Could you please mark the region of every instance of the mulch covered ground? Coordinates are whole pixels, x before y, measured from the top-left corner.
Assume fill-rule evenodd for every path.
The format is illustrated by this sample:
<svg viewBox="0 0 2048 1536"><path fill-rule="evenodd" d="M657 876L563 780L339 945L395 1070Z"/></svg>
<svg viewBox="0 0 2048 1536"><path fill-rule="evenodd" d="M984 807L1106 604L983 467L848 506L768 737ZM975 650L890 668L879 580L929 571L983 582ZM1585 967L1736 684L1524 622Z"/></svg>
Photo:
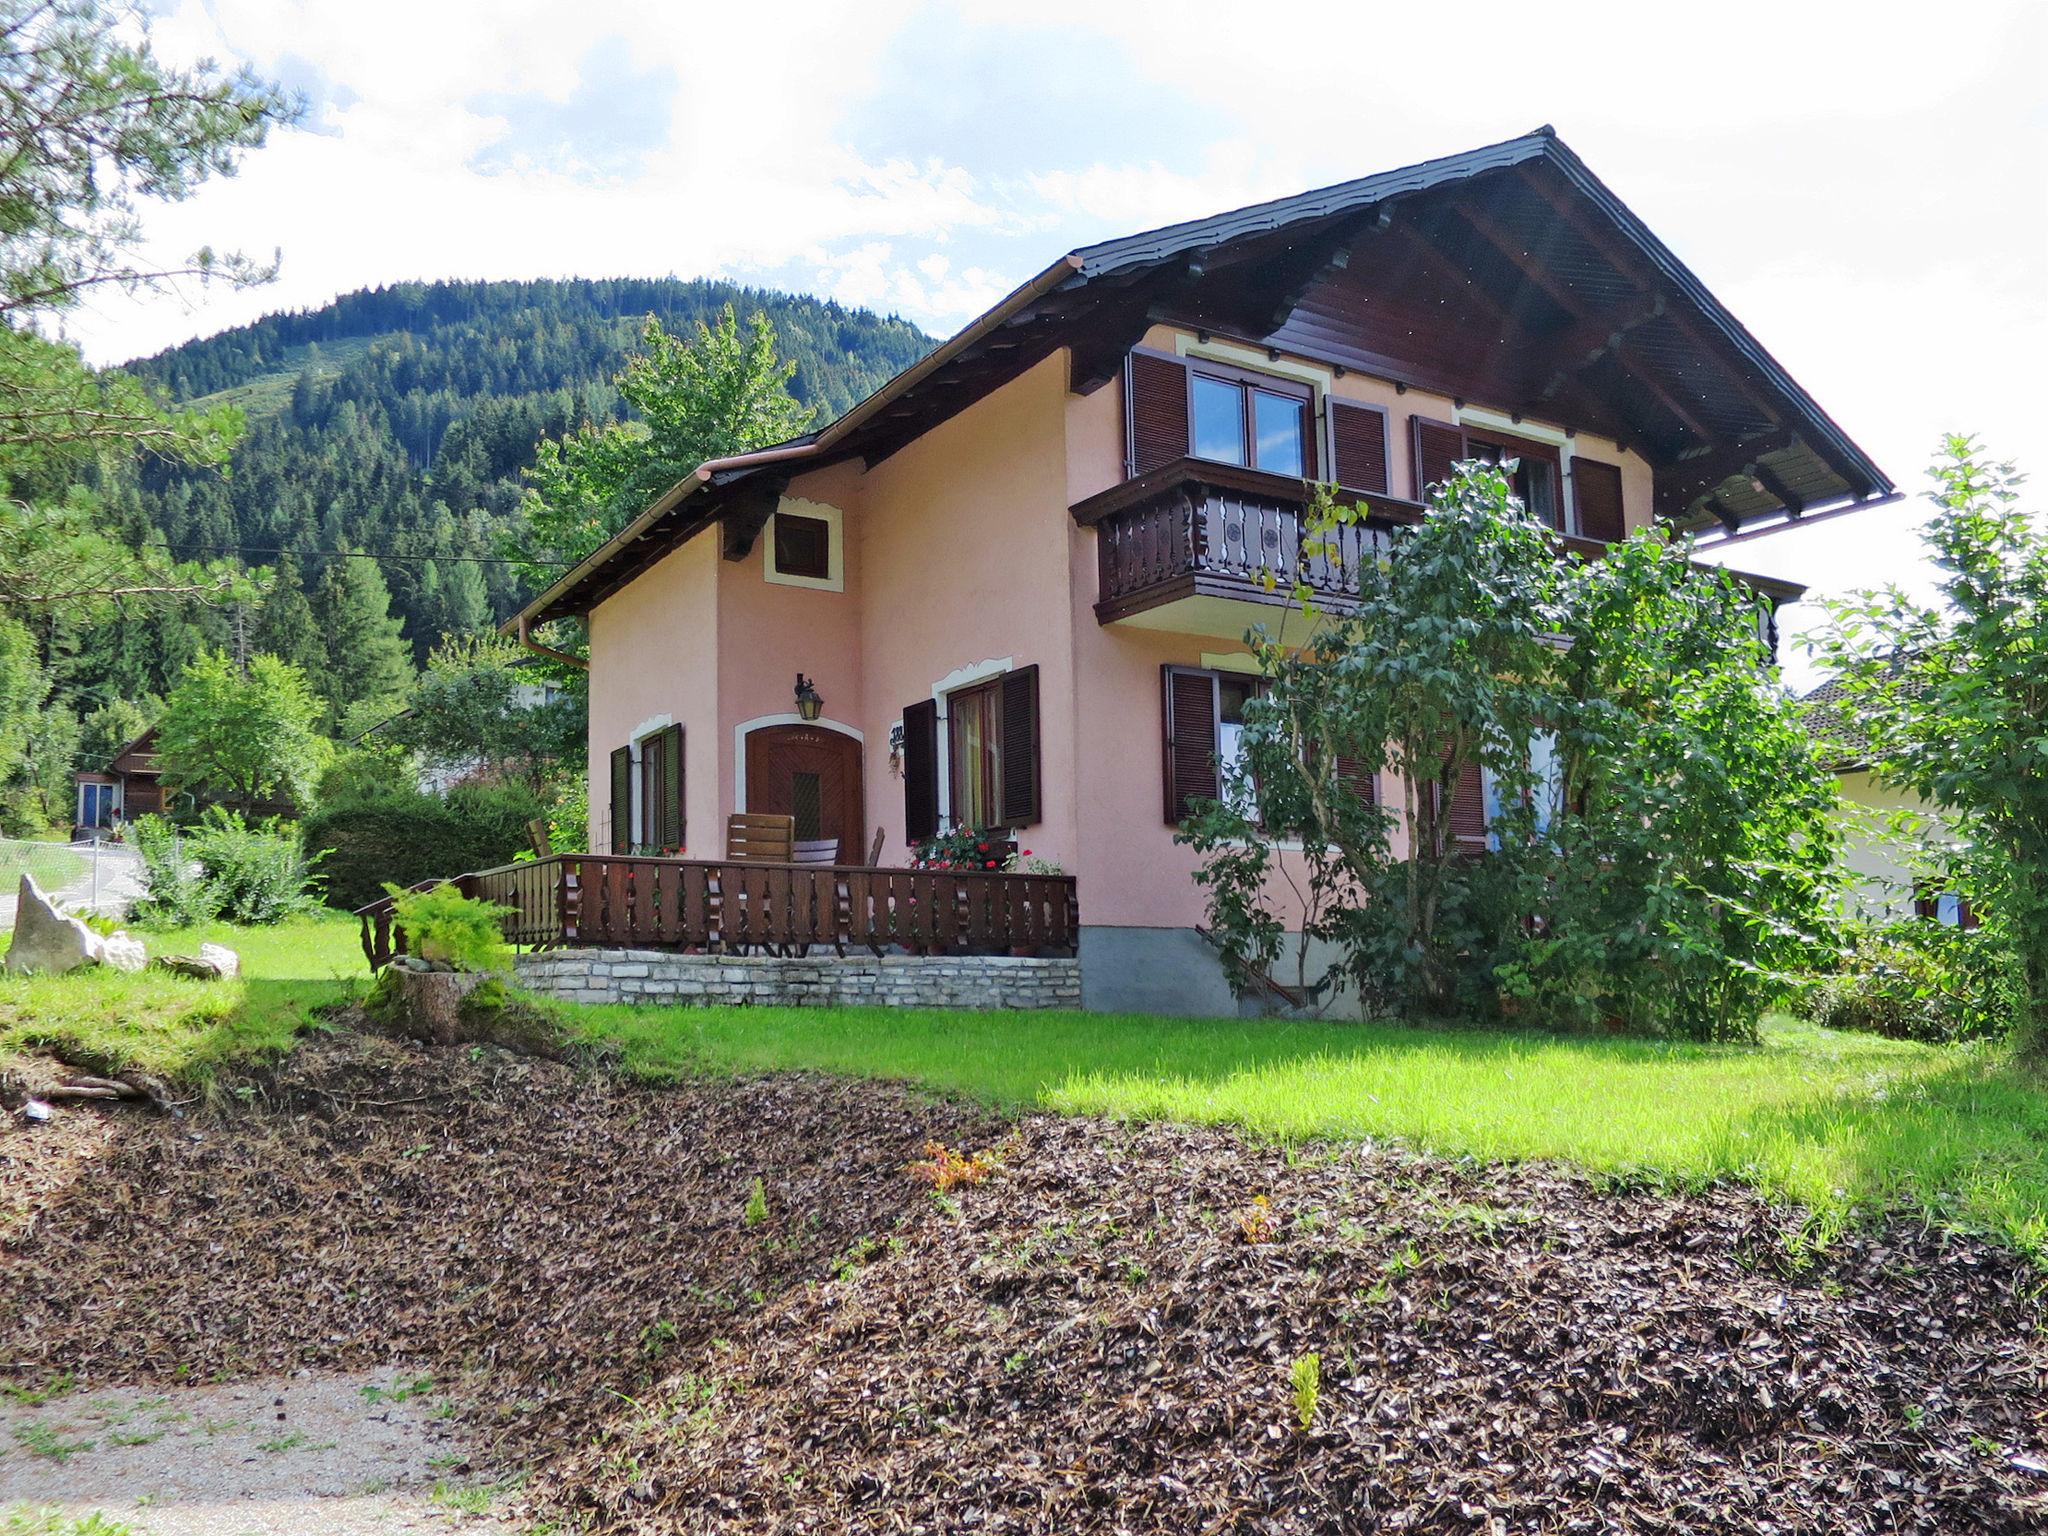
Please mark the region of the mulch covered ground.
<svg viewBox="0 0 2048 1536"><path fill-rule="evenodd" d="M602 1529L736 1531L2015 1531L2048 1529L2048 1356L2033 1272L2002 1251L1903 1228L1851 1238L1802 1266L1787 1255L1788 1216L1732 1190L1691 1197L1603 1190L1554 1168L1482 1168L1355 1144L1287 1153L1214 1131L1034 1116L1016 1125L890 1087L793 1076L649 1090L488 1049L431 1051L345 1036L304 1050L246 1111L205 1124L86 1109L0 1138L0 1361L20 1380L78 1369L95 1383L406 1359L464 1378L476 1413L538 1472L533 1493ZM927 1138L1001 1152L999 1172L936 1198L903 1170ZM1322 1377L1307 1429L1300 1428L1289 1368L1313 1352ZM750 1226L743 1212L758 1174L769 1216Z"/></svg>

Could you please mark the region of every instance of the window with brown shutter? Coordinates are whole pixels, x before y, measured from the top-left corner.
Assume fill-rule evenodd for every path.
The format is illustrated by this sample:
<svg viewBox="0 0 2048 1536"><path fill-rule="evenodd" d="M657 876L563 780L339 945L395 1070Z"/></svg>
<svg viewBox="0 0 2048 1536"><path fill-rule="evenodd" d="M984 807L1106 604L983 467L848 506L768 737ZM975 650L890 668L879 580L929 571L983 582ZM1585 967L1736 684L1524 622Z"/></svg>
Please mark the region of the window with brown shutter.
<svg viewBox="0 0 2048 1536"><path fill-rule="evenodd" d="M1007 827L1020 827L1038 822L1042 818L1041 793L1038 669L1035 664L1012 670L1001 678L999 712L1001 776L1001 821Z"/></svg>
<svg viewBox="0 0 2048 1536"><path fill-rule="evenodd" d="M1538 521L1561 531L1564 527L1563 504L1559 486L1561 457L1557 447L1489 429L1467 429L1465 457L1498 466L1514 460L1515 467L1509 481L1513 492L1528 513Z"/></svg>
<svg viewBox="0 0 2048 1536"><path fill-rule="evenodd" d="M1146 349L1134 349L1126 360L1125 385L1129 474L1139 476L1190 454L1188 368L1179 358Z"/></svg>
<svg viewBox="0 0 2048 1536"><path fill-rule="evenodd" d="M1413 483L1413 499L1419 502L1428 501L1428 488L1448 480L1457 461L1468 456L1465 433L1457 426L1416 416L1411 418Z"/></svg>
<svg viewBox="0 0 2048 1536"><path fill-rule="evenodd" d="M1339 756L1336 764L1338 781L1342 786L1360 797L1368 805L1377 803L1377 773L1356 759Z"/></svg>
<svg viewBox="0 0 2048 1536"><path fill-rule="evenodd" d="M903 713L903 742L902 767L904 782L906 838L912 842L935 835L938 830L938 780L937 703L927 698L906 707Z"/></svg>
<svg viewBox="0 0 2048 1536"><path fill-rule="evenodd" d="M632 801L631 782L632 760L630 746L623 746L613 750L610 756L610 845L612 854L623 855L631 852L631 829Z"/></svg>
<svg viewBox="0 0 2048 1536"><path fill-rule="evenodd" d="M1218 745L1218 674L1200 669L1169 665L1162 668L1164 703L1164 798L1166 822L1176 825L1186 818L1191 801L1217 798L1219 786L1215 759Z"/></svg>
<svg viewBox="0 0 2048 1536"><path fill-rule="evenodd" d="M1333 479L1339 486L1356 491L1385 494L1389 491L1387 413L1378 407L1331 399L1327 403Z"/></svg>
<svg viewBox="0 0 2048 1536"><path fill-rule="evenodd" d="M1618 466L1575 457L1572 462L1571 473L1577 533L1579 537L1614 542L1626 538L1621 471Z"/></svg>
<svg viewBox="0 0 2048 1536"><path fill-rule="evenodd" d="M1484 771L1478 760L1474 758L1466 761L1461 767L1449 808L1448 825L1441 827L1440 832L1447 836L1452 851L1469 855L1483 853L1487 850L1488 820L1486 812Z"/></svg>
<svg viewBox="0 0 2048 1536"><path fill-rule="evenodd" d="M684 847L683 786L683 726L672 725L643 741L641 749L641 788L640 845L662 852L679 851Z"/></svg>

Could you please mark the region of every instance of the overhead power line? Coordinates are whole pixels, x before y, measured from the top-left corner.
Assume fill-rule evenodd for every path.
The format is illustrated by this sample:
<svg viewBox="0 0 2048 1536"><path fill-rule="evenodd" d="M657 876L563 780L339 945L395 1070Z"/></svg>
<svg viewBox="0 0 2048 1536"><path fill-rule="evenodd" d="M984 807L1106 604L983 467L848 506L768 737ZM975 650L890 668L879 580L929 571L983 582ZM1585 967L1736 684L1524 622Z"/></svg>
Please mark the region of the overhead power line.
<svg viewBox="0 0 2048 1536"><path fill-rule="evenodd" d="M348 558L406 562L467 563L483 565L512 565L519 564L565 568L578 562L563 560L516 560L511 558L450 554L415 554L384 551L327 551L196 544L179 541L177 549L244 556L290 554L297 558L322 560ZM164 547L168 551L172 547L168 542Z"/></svg>

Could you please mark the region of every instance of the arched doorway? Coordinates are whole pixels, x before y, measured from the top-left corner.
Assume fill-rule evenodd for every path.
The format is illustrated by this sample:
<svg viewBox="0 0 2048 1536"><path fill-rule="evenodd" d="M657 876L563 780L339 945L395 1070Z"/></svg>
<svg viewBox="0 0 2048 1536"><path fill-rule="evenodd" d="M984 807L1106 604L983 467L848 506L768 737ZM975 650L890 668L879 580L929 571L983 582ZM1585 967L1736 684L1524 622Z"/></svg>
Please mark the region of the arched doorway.
<svg viewBox="0 0 2048 1536"><path fill-rule="evenodd" d="M756 814L787 814L793 816L797 840L837 838L839 863L857 863L863 858L865 833L861 741L851 736L807 723L757 727L744 736L746 810Z"/></svg>

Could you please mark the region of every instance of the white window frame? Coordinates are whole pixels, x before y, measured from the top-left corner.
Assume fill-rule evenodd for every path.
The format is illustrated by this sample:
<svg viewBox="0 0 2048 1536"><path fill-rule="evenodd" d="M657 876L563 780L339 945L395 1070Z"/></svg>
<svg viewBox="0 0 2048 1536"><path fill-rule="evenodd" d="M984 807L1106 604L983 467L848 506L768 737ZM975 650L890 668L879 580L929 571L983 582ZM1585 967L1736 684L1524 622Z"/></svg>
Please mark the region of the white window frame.
<svg viewBox="0 0 2048 1536"><path fill-rule="evenodd" d="M843 515L838 507L797 498L783 497L762 535L764 579L771 584L834 592L844 592L844 552ZM782 572L777 567L775 559L775 522L785 514L825 522L828 532L828 576L819 578Z"/></svg>
<svg viewBox="0 0 2048 1536"><path fill-rule="evenodd" d="M643 847L646 842L641 824L643 794L642 748L646 741L676 723L670 714L662 714L643 721L629 734L628 848Z"/></svg>
<svg viewBox="0 0 2048 1536"><path fill-rule="evenodd" d="M941 830L952 828L954 821L952 807L950 718L947 695L1002 676L1015 669L1014 657L991 658L957 669L934 682L931 695L936 707L937 728L937 813Z"/></svg>

